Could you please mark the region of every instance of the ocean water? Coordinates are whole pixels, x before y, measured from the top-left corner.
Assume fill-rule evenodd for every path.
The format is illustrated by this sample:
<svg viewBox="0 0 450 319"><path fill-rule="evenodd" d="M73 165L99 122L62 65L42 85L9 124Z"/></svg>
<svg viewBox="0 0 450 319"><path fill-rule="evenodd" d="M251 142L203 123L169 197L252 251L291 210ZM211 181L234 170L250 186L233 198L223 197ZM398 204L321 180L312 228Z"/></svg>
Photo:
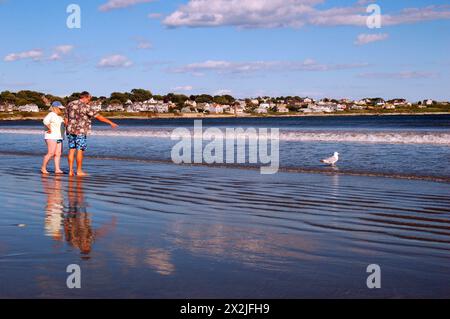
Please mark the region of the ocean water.
<svg viewBox="0 0 450 319"><path fill-rule="evenodd" d="M203 127L280 128L280 173L265 176L249 165L175 165L170 158L170 151L175 142L170 139L172 130L179 127L192 129L193 119L155 120L119 120L120 130L111 131L107 126L96 124L90 138L85 167L91 176L84 178L39 174L39 168L45 151L42 125L36 121L0 122L0 298L350 298L449 298L450 292L450 116L394 116L372 117L352 117L265 118L251 119L208 119L203 121ZM82 273L82 289L68 289L66 267L71 264L81 265ZM381 266L382 289L367 289L367 267L370 263ZM324 166L318 161L335 151L341 152L341 159L335 168Z"/></svg>
<svg viewBox="0 0 450 319"><path fill-rule="evenodd" d="M430 115L428 116L363 116L341 117L259 118L207 119L202 121L204 129L211 127L218 127L225 133L227 128L280 128L280 167L287 170L303 172L323 172L435 179L450 181L450 115ZM171 149L177 142L169 139L175 128L193 129L194 119L152 119L150 120L118 120L121 129L113 131L101 124L94 125L94 132L90 138L88 155L101 158L132 159L146 161L171 162ZM46 151L42 138L43 126L37 121L0 122L0 153L41 154ZM337 166L332 168L323 165L319 160L330 156L336 151L340 152L340 160ZM243 135L236 135L232 137L238 139ZM234 167L238 164L226 164Z"/></svg>

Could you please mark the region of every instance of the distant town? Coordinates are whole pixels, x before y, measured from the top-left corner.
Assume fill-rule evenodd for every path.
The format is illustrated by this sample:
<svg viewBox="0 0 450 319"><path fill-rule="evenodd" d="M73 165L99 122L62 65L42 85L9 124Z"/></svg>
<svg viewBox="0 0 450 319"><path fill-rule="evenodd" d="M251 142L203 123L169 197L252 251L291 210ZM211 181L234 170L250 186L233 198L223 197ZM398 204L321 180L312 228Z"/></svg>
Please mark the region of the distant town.
<svg viewBox="0 0 450 319"><path fill-rule="evenodd" d="M115 92L108 97L102 96L92 98L91 106L99 112L112 112L124 114L160 114L169 113L183 115L221 115L233 115L237 116L291 114L296 115L307 114L391 112L395 111L408 113L424 111L445 112L450 112L450 102L427 99L419 101L409 101L403 98L399 98L387 100L379 97L371 98L364 98L359 100L324 98L318 100L308 97L291 96L281 97L264 97L237 99L229 95L219 95L213 96L206 94L188 96L183 94L153 95L150 90L135 89L130 92L123 93ZM79 93L74 93L67 97L60 97L34 91L22 91L16 92L2 91L0 95L0 111L3 115L19 113L36 113L46 111L52 102L57 100L66 104L79 98Z"/></svg>

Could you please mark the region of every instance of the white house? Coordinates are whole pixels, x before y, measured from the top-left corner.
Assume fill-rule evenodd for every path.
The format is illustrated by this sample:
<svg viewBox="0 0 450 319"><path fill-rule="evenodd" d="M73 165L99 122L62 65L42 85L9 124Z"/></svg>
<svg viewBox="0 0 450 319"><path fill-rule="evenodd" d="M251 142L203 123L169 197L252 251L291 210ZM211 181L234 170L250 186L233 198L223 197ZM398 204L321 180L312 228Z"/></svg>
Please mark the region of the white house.
<svg viewBox="0 0 450 319"><path fill-rule="evenodd" d="M286 106L285 104L278 104L276 108L277 108L277 112L282 113L288 113L289 111L289 110Z"/></svg>
<svg viewBox="0 0 450 319"><path fill-rule="evenodd" d="M20 106L18 107L18 111L23 112L39 112L39 109L37 105L33 104L28 104L26 105Z"/></svg>
<svg viewBox="0 0 450 319"><path fill-rule="evenodd" d="M123 105L121 104L111 104L107 106L106 109L107 112L121 112L125 110Z"/></svg>
<svg viewBox="0 0 450 319"><path fill-rule="evenodd" d="M150 104L155 105L159 102L156 100L152 97L152 98L144 102L146 104Z"/></svg>
<svg viewBox="0 0 450 319"><path fill-rule="evenodd" d="M245 112L245 104L244 106L240 105L236 105L235 108L235 114L244 114Z"/></svg>
<svg viewBox="0 0 450 319"><path fill-rule="evenodd" d="M258 107L259 108L255 109L255 113L260 114L266 114L268 113L267 108L261 107L262 106Z"/></svg>
<svg viewBox="0 0 450 319"><path fill-rule="evenodd" d="M192 107L196 108L197 106L197 105L196 101L186 100L184 104L185 106Z"/></svg>
<svg viewBox="0 0 450 319"><path fill-rule="evenodd" d="M168 113L169 111L169 104L165 103L159 103L158 105L157 103L156 109L158 113Z"/></svg>
<svg viewBox="0 0 450 319"><path fill-rule="evenodd" d="M0 112L10 112L14 111L15 105L11 104L1 104L0 107Z"/></svg>
<svg viewBox="0 0 450 319"><path fill-rule="evenodd" d="M210 113L219 114L224 112L223 107L221 105L217 104L213 104L208 106L210 107L206 110L209 110Z"/></svg>

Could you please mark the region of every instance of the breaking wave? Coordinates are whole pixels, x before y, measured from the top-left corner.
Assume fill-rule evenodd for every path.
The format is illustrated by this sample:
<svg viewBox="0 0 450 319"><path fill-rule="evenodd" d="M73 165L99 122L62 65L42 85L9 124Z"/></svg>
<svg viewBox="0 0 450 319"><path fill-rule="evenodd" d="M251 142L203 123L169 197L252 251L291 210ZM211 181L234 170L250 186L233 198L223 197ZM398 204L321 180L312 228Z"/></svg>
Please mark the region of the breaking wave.
<svg viewBox="0 0 450 319"><path fill-rule="evenodd" d="M450 146L450 133L446 132L418 131L411 132L403 131L343 131L319 130L315 131L289 130L280 130L279 137L281 141L300 142L339 142L370 143L393 144L430 144L446 146ZM164 128L153 128L149 129L125 129L113 131L100 129L94 130L92 136L119 137L142 137L165 138L170 138L174 129ZM257 128L254 132L231 132L221 128L225 138L241 139L244 138L254 138L258 136L254 133L259 132ZM6 128L0 129L0 134L43 134L43 130L36 129ZM191 136L192 130L186 129L177 136Z"/></svg>

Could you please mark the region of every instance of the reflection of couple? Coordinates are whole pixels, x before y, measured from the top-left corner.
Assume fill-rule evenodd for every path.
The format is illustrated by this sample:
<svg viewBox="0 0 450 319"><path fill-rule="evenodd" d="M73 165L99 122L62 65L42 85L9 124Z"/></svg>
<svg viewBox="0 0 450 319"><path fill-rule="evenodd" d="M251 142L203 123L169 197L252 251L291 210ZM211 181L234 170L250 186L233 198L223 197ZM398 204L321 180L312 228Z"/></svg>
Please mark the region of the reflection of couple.
<svg viewBox="0 0 450 319"><path fill-rule="evenodd" d="M55 240L61 242L65 240L72 246L80 250L82 254L87 255L91 252L94 241L98 238L105 235L115 226L115 218L112 219L110 223L103 226L97 229L93 228L90 214L87 211L87 204L85 200L83 189L83 180L78 178L69 178L67 196L67 203L66 205L62 188L62 176L56 176L53 178L43 178L43 187L47 197L45 224L46 235L50 236Z"/></svg>
<svg viewBox="0 0 450 319"><path fill-rule="evenodd" d="M42 174L49 174L47 167L49 161L53 158L55 162L55 174L62 174L63 172L60 167L60 160L62 152L62 144L64 137L64 124L66 129L69 146L68 162L69 164L69 176L75 176L73 168L76 154L77 170L77 176L85 176L86 174L82 168L84 153L87 147L87 136L91 130L91 123L93 118L108 124L113 128L118 127L115 123L102 116L90 106L91 96L87 91L80 94L80 99L71 102L65 107L58 101L52 102L51 111L45 118L43 122L47 129L45 135L45 139L47 146L47 153L44 158L41 170ZM64 117L62 117L64 108L66 111Z"/></svg>

